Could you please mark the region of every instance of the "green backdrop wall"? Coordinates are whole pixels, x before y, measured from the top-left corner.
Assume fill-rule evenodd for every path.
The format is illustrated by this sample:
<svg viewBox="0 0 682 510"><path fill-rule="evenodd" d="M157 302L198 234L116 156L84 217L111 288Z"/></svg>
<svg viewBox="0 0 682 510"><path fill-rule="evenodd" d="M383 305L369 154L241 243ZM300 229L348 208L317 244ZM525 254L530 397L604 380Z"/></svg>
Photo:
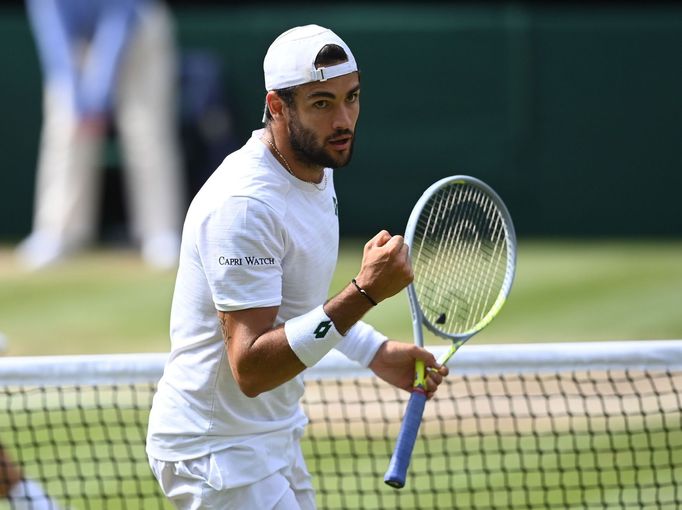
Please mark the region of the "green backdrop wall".
<svg viewBox="0 0 682 510"><path fill-rule="evenodd" d="M327 6L260 4L222 6L173 4L182 51L206 50L217 56L224 73L224 90L232 107L234 127L240 143L260 124L263 99L262 58L271 40L288 27L312 22L332 27L351 45L362 69L362 111L353 163L336 174L343 234L368 235L381 228L402 232L413 203L427 186L437 178L454 173L472 174L488 182L503 196L513 214L520 235L567 236L682 236L682 64L682 6L671 4L560 4L511 2L487 4L331 4ZM12 241L29 232L40 121L40 74L33 41L20 6L0 8L0 113L0 143L3 167L0 173L0 239Z"/></svg>

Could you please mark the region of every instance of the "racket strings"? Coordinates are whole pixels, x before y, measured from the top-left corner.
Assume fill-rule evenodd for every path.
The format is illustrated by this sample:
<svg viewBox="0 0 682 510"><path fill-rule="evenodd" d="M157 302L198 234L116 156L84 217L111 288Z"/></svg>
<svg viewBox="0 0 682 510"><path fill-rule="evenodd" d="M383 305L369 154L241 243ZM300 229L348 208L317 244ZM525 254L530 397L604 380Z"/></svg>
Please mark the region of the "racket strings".
<svg viewBox="0 0 682 510"><path fill-rule="evenodd" d="M461 188L458 198L460 203L467 206L457 208L459 214L453 216L452 221L459 227L454 233L456 241L454 251L450 251L458 258L453 257L449 259L450 265L457 271L446 273L452 275L454 281L459 282L463 291L458 294L459 299L456 306L460 306L461 312L457 314L457 318L464 329L469 330L481 317L481 310L486 304L481 298L483 290L489 285L490 267L483 267L479 251L485 246L485 232L481 232L480 227L487 218L486 204L482 203L484 196L472 187ZM469 262L463 264L462 260ZM466 307L461 306L466 302Z"/></svg>
<svg viewBox="0 0 682 510"><path fill-rule="evenodd" d="M456 334L469 331L482 321L494 304L503 289L507 270L507 253L505 224L495 204L484 192L467 183L448 186L439 191L427 202L418 221L412 246L415 274L415 287L421 307L427 320L445 332Z"/></svg>
<svg viewBox="0 0 682 510"><path fill-rule="evenodd" d="M476 190L472 192L476 210L479 214L474 218L478 229L484 226L483 231L474 244L469 242L467 255L470 263L462 265L463 270L467 271L465 277L469 286L467 290L474 307L470 317L471 322L466 325L468 329L481 319L491 306L490 298L494 290L496 294L502 284L498 277L502 276L498 270L504 246L503 239L494 235L499 231L500 221L496 214L497 210L487 196Z"/></svg>
<svg viewBox="0 0 682 510"><path fill-rule="evenodd" d="M474 302L478 306L472 315L477 321L482 319L485 313L490 309L497 294L493 295L493 291L500 291L505 273L500 273L503 254L506 261L506 246L502 228L503 224L497 209L488 197L479 192L477 201L481 204L482 221L488 225L489 231L489 236L481 242L477 248L481 251L480 256L475 258L477 266L472 269L472 277L468 280L473 281L476 277L480 277L483 281L473 288L475 297ZM487 266L484 259L487 255Z"/></svg>

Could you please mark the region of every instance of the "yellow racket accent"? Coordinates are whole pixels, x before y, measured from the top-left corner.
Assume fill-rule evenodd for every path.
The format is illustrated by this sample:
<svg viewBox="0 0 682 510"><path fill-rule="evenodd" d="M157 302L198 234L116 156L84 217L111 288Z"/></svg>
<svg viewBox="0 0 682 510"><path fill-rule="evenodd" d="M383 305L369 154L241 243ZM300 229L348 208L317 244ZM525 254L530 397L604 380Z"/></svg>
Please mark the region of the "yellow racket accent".
<svg viewBox="0 0 682 510"><path fill-rule="evenodd" d="M414 388L419 388L426 392L425 363L421 360L417 360L415 364L415 375Z"/></svg>

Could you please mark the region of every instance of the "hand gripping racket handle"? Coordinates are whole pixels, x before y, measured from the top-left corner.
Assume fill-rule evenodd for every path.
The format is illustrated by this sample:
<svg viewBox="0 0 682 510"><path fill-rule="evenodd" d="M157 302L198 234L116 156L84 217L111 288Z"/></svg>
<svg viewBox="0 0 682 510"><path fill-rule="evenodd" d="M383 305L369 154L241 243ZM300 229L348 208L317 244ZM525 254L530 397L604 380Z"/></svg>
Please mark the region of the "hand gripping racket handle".
<svg viewBox="0 0 682 510"><path fill-rule="evenodd" d="M427 398L424 390L420 388L415 388L412 392L407 406L395 447L389 466L384 478L385 483L394 488L402 488L405 484L407 471L420 426Z"/></svg>

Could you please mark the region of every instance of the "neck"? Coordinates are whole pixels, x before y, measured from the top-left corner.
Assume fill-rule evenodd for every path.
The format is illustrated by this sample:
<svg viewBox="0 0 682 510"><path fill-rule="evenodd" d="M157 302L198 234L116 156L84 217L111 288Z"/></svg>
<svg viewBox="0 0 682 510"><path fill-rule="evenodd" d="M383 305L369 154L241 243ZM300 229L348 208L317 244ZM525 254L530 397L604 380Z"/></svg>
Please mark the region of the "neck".
<svg viewBox="0 0 682 510"><path fill-rule="evenodd" d="M276 159L292 176L315 185L322 185L326 178L325 172L323 167L313 167L307 166L298 161L293 152L287 137L268 126L265 129L262 140Z"/></svg>

